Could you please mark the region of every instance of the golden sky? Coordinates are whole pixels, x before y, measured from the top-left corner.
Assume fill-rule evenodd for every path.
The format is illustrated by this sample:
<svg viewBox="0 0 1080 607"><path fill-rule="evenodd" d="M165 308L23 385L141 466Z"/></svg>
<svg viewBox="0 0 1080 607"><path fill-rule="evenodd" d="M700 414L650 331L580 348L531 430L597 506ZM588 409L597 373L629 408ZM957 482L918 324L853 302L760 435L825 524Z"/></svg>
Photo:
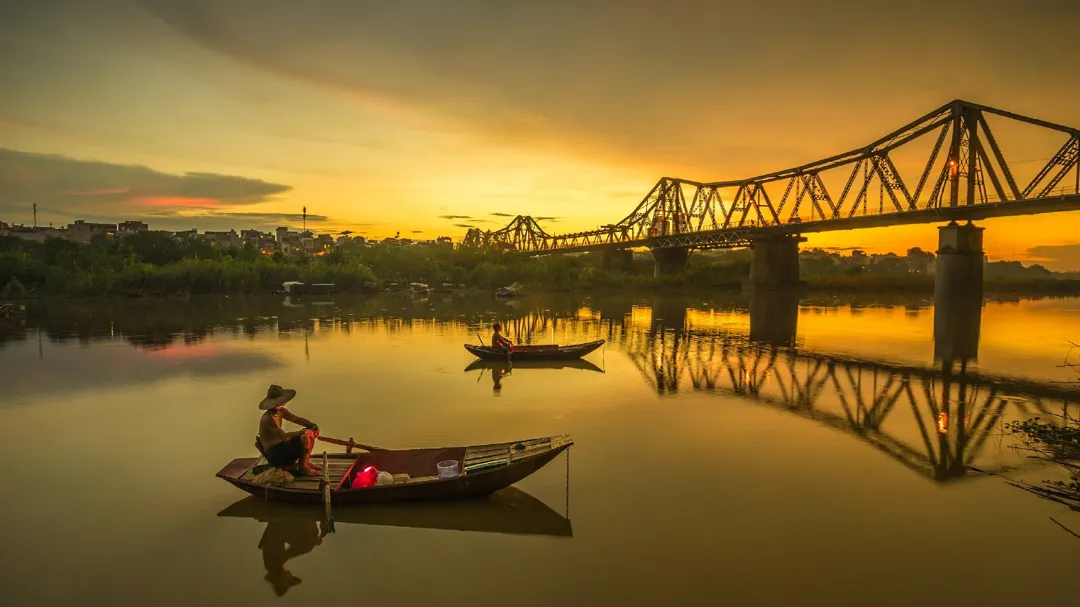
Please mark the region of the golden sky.
<svg viewBox="0 0 1080 607"><path fill-rule="evenodd" d="M45 0L0 4L0 220L30 223L30 203L39 204L39 223L142 218L161 229L298 226L304 205L314 230L352 229L370 236L462 237L467 225L497 229L516 213L542 217L549 233L589 229L623 218L662 175L713 182L762 174L856 148L956 97L1072 126L1080 126L1075 34L1080 4L1067 0L1019 2L644 2L632 0L520 2L417 0L411 2L239 0L119 0L104 2ZM1080 266L1076 213L986 221L985 245L992 258L1039 259L1061 269ZM929 225L812 235L809 245L903 251L912 246L936 247L936 229ZM1023 137L1001 142L1010 161L1047 159L1061 142L1040 146Z"/></svg>

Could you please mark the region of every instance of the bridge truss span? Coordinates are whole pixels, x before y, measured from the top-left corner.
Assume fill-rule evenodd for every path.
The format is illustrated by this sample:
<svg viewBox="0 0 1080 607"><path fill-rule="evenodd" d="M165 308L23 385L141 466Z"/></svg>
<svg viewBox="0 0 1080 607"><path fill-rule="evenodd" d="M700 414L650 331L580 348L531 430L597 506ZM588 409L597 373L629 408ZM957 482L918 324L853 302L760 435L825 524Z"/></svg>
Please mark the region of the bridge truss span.
<svg viewBox="0 0 1080 607"><path fill-rule="evenodd" d="M746 179L704 182L668 177L661 178L629 214L616 223L577 233L549 234L533 218L520 215L499 231L469 230L463 245L475 247L493 246L526 254L568 253L609 248L731 248L745 246L756 238L908 224L959 221L1080 209L1080 129L1069 127L957 99L863 147L799 166ZM1046 150L1044 158L1007 161L1005 140Z"/></svg>

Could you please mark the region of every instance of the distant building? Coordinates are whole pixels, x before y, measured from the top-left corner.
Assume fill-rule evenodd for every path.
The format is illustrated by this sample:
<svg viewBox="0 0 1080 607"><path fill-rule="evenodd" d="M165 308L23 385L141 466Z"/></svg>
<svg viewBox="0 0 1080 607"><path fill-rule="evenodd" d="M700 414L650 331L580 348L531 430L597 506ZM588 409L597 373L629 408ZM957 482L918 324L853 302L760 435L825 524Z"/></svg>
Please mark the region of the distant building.
<svg viewBox="0 0 1080 607"><path fill-rule="evenodd" d="M117 228L117 224L92 223L81 220L77 220L72 224L67 225L66 235L69 240L78 242L89 243L92 237L96 235L101 235L107 237L112 237L116 234Z"/></svg>
<svg viewBox="0 0 1080 607"><path fill-rule="evenodd" d="M451 237L447 236L441 236L436 239L436 244L440 246L445 246L452 247L453 245Z"/></svg>
<svg viewBox="0 0 1080 607"><path fill-rule="evenodd" d="M21 226L11 226L5 229L0 228L0 236L6 235L24 240L42 243L49 238L60 238L64 236L64 231L49 227L36 228Z"/></svg>
<svg viewBox="0 0 1080 607"><path fill-rule="evenodd" d="M231 248L239 247L242 243L240 236L234 229L227 231L210 231L204 232L203 236L204 240L216 246Z"/></svg>
<svg viewBox="0 0 1080 607"><path fill-rule="evenodd" d="M149 232L149 225L140 221L126 221L118 224L118 233L126 233Z"/></svg>
<svg viewBox="0 0 1080 607"><path fill-rule="evenodd" d="M242 242L245 246L249 245L259 250L265 254L271 254L278 248L276 235L272 233L265 233L252 229L240 231L240 235Z"/></svg>
<svg viewBox="0 0 1080 607"><path fill-rule="evenodd" d="M180 231L172 232L172 234L176 239L181 240L190 240L195 239L198 235L197 228L193 228L185 231Z"/></svg>
<svg viewBox="0 0 1080 607"><path fill-rule="evenodd" d="M315 238L314 247L316 252L326 252L333 248L334 244L334 238L329 234L320 234Z"/></svg>

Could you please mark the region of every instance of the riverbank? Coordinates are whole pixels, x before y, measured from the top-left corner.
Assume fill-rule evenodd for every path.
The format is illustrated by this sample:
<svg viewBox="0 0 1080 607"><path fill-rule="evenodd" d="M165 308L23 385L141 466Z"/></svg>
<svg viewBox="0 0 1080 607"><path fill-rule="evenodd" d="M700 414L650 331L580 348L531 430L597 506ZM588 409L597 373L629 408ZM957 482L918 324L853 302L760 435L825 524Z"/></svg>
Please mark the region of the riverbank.
<svg viewBox="0 0 1080 607"><path fill-rule="evenodd" d="M749 255L744 251L693 255L684 272L676 276L653 277L653 261L646 255L636 255L626 271L604 270L599 255L514 256L495 251L439 247L391 247L342 248L320 256L275 253L269 256L250 248L220 249L197 243L162 251L162 243L129 237L119 242L103 242L87 245L54 239L39 244L0 238L0 299L67 297L230 295L258 295L281 290L283 282L334 283L338 292L361 292L374 283L382 287L395 283L424 282L434 287L446 283L468 290L488 293L516 281L533 291L600 293L631 289L651 293L671 293L692 290L740 291L750 270ZM817 271L821 265L810 256L803 260L803 289L814 292L932 294L935 286L932 271L913 271L907 258L891 257L888 264L857 265L853 257L833 260L830 272ZM1036 265L1026 269L1018 264L988 264L984 289L989 293L1023 295L1080 295L1080 280L1055 275Z"/></svg>

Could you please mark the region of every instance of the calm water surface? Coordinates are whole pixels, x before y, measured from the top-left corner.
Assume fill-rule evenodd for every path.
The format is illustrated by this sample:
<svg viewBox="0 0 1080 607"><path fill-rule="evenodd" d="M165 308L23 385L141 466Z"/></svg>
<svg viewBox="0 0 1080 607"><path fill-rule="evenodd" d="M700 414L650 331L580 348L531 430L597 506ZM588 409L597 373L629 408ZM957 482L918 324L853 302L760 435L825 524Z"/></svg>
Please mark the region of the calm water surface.
<svg viewBox="0 0 1080 607"><path fill-rule="evenodd" d="M1062 386L1067 339L1080 340L1080 300L988 302L979 315L935 331L934 310L923 300L861 301L822 297L749 302L735 297L658 298L633 296L587 299L533 295L507 303L464 295L292 301L276 298L33 304L22 317L0 323L1 456L8 474L0 489L4 605L368 604L569 605L988 605L1029 604L1033 587L1043 602L1064 604L1075 598L1080 543L1048 519L1080 529L1080 515L965 468L965 463L1037 481L1057 473L1018 457L1001 431L1005 421L1063 410L1074 397ZM570 432L577 442L567 462L562 456L503 496L528 506L509 511L489 502L361 512L319 541L316 516L277 509L218 516L245 495L213 475L232 458L253 455L259 401L270 382L299 390L291 409L319 423L325 434L391 447L438 446L501 441ZM540 343L609 340L584 363L560 368L477 366L461 345L488 336L492 320L501 320L514 340Z"/></svg>

